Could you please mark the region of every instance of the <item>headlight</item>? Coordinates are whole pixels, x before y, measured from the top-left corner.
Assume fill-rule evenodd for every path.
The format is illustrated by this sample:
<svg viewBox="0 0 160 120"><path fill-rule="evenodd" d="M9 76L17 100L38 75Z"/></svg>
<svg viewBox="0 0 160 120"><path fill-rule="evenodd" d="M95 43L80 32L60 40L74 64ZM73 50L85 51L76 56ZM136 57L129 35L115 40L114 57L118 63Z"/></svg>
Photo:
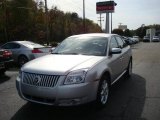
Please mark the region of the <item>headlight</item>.
<svg viewBox="0 0 160 120"><path fill-rule="evenodd" d="M87 72L87 69L82 70L74 71L68 74L65 80L64 84L67 85L72 84L76 84L83 83L85 81L85 77Z"/></svg>

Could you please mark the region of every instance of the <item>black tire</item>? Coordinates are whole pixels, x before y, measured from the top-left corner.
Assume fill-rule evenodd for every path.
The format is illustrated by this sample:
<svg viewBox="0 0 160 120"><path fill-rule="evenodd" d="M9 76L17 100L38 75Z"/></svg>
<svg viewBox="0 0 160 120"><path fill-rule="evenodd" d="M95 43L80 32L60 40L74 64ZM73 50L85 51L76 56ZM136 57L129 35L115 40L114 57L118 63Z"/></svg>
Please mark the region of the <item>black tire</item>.
<svg viewBox="0 0 160 120"><path fill-rule="evenodd" d="M20 67L23 66L27 61L28 63L28 58L24 55L20 55L22 56L19 56L18 60L18 64Z"/></svg>
<svg viewBox="0 0 160 120"><path fill-rule="evenodd" d="M110 89L109 81L109 77L107 76L103 76L101 80L100 81L97 94L96 104L98 108L102 108L105 107L108 100L109 94L109 87Z"/></svg>
<svg viewBox="0 0 160 120"><path fill-rule="evenodd" d="M0 71L0 75L4 75L6 71L6 69L1 69Z"/></svg>
<svg viewBox="0 0 160 120"><path fill-rule="evenodd" d="M132 58L129 62L127 69L126 76L126 77L130 77L132 74Z"/></svg>

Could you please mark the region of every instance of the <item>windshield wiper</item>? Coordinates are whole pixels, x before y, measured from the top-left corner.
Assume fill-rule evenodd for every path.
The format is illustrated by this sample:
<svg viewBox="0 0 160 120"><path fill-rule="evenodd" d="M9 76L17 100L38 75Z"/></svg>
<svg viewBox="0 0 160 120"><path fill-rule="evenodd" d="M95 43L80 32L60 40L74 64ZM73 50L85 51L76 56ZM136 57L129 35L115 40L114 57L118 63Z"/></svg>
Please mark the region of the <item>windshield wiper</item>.
<svg viewBox="0 0 160 120"><path fill-rule="evenodd" d="M59 53L50 53L53 54L61 54Z"/></svg>
<svg viewBox="0 0 160 120"><path fill-rule="evenodd" d="M79 55L79 53L62 53L64 54L75 55Z"/></svg>

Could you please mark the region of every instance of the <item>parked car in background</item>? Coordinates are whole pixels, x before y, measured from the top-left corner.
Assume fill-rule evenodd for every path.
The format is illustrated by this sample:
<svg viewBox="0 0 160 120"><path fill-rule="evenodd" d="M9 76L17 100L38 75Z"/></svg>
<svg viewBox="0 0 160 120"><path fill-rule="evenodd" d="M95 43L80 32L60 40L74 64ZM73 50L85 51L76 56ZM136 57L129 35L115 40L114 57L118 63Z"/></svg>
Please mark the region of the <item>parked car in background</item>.
<svg viewBox="0 0 160 120"><path fill-rule="evenodd" d="M123 37L124 41L129 45L135 44L135 42L129 37Z"/></svg>
<svg viewBox="0 0 160 120"><path fill-rule="evenodd" d="M149 36L144 36L143 38L143 42L150 42L150 40Z"/></svg>
<svg viewBox="0 0 160 120"><path fill-rule="evenodd" d="M20 65L18 66L21 66L27 62L33 59L46 55L50 53L50 49L51 49L50 47L46 47L41 45L40 44L29 41L10 41L12 42L7 42L7 43L1 46L1 48L9 50L12 52L14 61Z"/></svg>
<svg viewBox="0 0 160 120"><path fill-rule="evenodd" d="M12 52L8 50L0 49L0 74L4 74L5 71L11 67L13 63Z"/></svg>
<svg viewBox="0 0 160 120"><path fill-rule="evenodd" d="M93 34L85 34L72 36L65 39L59 46L55 48L52 54L41 57L31 61L27 63L22 67L16 80L16 87L21 98L28 101L42 104L60 106L72 106L87 103L92 101L96 101L96 104L101 107L105 106L107 102L109 93L110 91L110 87L124 75L129 76L132 74L132 54L131 49L119 35L113 34L95 33Z"/></svg>
<svg viewBox="0 0 160 120"><path fill-rule="evenodd" d="M132 44L135 44L139 42L135 39L131 37L128 37Z"/></svg>
<svg viewBox="0 0 160 120"><path fill-rule="evenodd" d="M154 36L152 40L152 42L160 42L160 38L158 36Z"/></svg>
<svg viewBox="0 0 160 120"><path fill-rule="evenodd" d="M137 36L133 36L132 40L134 40L137 44L139 41L139 37Z"/></svg>

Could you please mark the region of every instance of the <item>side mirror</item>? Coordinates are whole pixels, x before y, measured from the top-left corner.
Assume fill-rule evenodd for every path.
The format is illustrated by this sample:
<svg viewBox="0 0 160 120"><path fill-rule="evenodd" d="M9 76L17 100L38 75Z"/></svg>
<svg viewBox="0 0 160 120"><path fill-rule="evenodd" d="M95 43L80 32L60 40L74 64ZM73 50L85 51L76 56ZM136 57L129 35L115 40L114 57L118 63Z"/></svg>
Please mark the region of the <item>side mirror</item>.
<svg viewBox="0 0 160 120"><path fill-rule="evenodd" d="M122 49L120 48L112 48L111 50L111 54L120 54L122 51Z"/></svg>

